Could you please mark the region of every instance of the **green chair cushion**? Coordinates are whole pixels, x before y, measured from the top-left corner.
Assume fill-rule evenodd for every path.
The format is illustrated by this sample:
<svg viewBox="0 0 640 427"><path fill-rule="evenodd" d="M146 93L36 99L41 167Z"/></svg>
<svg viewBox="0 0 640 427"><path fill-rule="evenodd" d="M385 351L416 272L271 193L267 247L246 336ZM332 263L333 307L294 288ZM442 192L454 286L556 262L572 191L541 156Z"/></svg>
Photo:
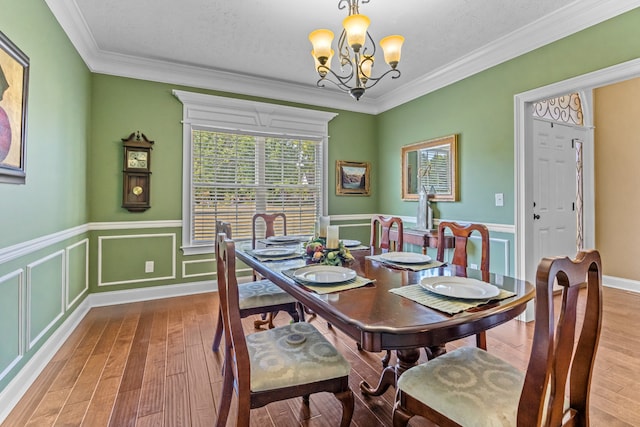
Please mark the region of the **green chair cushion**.
<svg viewBox="0 0 640 427"><path fill-rule="evenodd" d="M347 376L350 371L350 364L322 334L311 324L304 322L299 322L251 334L246 337L247 345L251 362L251 390L255 392L269 390Z"/></svg>
<svg viewBox="0 0 640 427"><path fill-rule="evenodd" d="M258 281L238 284L239 304L241 310L246 309L276 305L296 302L296 299L269 280L265 279Z"/></svg>
<svg viewBox="0 0 640 427"><path fill-rule="evenodd" d="M524 382L524 373L509 364L485 351L474 347L464 347L443 355L423 364L411 368L402 374L397 385L399 389L463 426L491 427L496 426L515 426L519 400Z"/></svg>

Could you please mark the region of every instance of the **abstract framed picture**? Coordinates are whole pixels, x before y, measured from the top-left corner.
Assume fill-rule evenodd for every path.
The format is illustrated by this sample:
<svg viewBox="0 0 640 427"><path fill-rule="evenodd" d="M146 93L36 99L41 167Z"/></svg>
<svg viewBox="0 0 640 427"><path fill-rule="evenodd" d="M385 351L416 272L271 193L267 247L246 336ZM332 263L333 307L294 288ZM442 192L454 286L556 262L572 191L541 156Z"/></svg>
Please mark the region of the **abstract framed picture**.
<svg viewBox="0 0 640 427"><path fill-rule="evenodd" d="M24 184L26 177L25 163L26 159L26 130L29 68L29 58L0 31L0 183Z"/></svg>
<svg viewBox="0 0 640 427"><path fill-rule="evenodd" d="M361 162L341 161L339 159L336 163L336 195L359 195L370 196L370 164L367 162Z"/></svg>

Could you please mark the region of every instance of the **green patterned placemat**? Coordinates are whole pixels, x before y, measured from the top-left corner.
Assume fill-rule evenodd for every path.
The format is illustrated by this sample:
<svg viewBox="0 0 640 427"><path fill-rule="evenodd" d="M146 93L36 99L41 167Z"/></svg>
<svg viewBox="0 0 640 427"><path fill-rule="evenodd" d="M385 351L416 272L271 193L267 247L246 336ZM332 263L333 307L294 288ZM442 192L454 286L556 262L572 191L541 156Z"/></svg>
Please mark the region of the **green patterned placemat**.
<svg viewBox="0 0 640 427"><path fill-rule="evenodd" d="M439 295L428 291L418 284L414 284L398 288L390 289L389 292L396 294L428 307L453 315L475 307L481 306L490 302L502 300L517 295L513 292L501 289L499 295L493 298L476 300L474 299L460 299Z"/></svg>
<svg viewBox="0 0 640 427"><path fill-rule="evenodd" d="M374 282L374 280L359 276L352 280L346 282L328 285L319 285L300 280L293 275L297 269L283 270L282 273L291 278L297 283L318 294L327 294L361 287Z"/></svg>
<svg viewBox="0 0 640 427"><path fill-rule="evenodd" d="M445 264L445 263L438 261L432 259L430 262L422 264L409 264L392 262L385 259L380 255L373 255L365 257L379 262L397 269L400 269L414 271L419 271L439 267Z"/></svg>

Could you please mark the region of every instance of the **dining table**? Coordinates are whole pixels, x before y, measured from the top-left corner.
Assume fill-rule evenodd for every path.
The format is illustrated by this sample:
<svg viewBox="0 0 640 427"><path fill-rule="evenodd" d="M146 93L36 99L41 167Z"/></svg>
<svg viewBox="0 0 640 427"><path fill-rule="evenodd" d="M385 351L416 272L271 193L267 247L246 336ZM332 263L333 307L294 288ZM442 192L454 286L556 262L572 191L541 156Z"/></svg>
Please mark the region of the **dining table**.
<svg viewBox="0 0 640 427"><path fill-rule="evenodd" d="M281 252L289 256L262 257L257 255L250 242L236 241L236 255L239 260L293 296L304 306L356 341L359 347L369 352L395 351L397 363L384 368L377 385L373 386L364 381L360 384L361 392L368 395L381 395L391 386L395 387L398 377L405 371L418 363L421 348L425 348L429 357L436 357L438 353L428 354L433 349L444 349L444 344L482 332L511 320L525 311L527 303L535 297L535 287L527 281L504 275L486 272L430 260L427 255L415 254L425 257L419 265L412 262L402 263L402 255L388 256L361 245L349 252L353 258L344 268L355 273L355 279L345 283L321 283L312 285L295 273L318 267L306 255L303 242L275 241L283 246L262 245L271 248L290 248ZM467 294L461 299L457 293L435 293L433 283L464 283L468 281L496 289L500 296L493 298L468 299ZM430 299L436 299L438 303L433 305Z"/></svg>

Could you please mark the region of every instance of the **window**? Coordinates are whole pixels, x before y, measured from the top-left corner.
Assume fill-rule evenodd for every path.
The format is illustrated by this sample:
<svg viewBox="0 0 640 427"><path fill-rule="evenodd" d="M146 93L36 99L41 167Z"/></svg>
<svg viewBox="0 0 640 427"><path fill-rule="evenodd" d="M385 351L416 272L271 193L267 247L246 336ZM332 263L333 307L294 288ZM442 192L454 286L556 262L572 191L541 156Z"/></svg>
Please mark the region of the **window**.
<svg viewBox="0 0 640 427"><path fill-rule="evenodd" d="M580 96L577 92L565 95L540 101L533 103L533 116L543 118L562 123L573 124L583 126L583 114Z"/></svg>
<svg viewBox="0 0 640 427"><path fill-rule="evenodd" d="M231 222L235 238L251 238L251 221L255 212L284 212L287 216L287 231L291 234L312 234L317 217L326 213L327 168L326 163L328 121L336 114L177 91L173 93L184 103L183 130L183 249L186 254L209 252L214 250L216 220Z"/></svg>

